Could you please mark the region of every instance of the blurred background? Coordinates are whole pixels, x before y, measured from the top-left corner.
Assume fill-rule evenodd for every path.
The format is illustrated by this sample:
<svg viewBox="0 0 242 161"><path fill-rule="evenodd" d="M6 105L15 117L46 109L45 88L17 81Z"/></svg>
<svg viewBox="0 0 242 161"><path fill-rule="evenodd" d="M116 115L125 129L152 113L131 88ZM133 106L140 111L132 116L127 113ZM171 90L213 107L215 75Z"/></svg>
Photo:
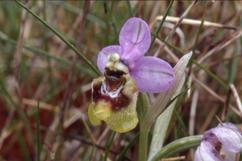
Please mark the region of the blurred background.
<svg viewBox="0 0 242 161"><path fill-rule="evenodd" d="M92 1L70 0L63 1L54 0L20 1L49 25L59 32L95 65L98 52L105 46L118 43L118 35L123 23L130 17L135 16L143 18L149 25L156 40L147 55L155 55L167 61L173 66L182 55L192 50L194 54L193 58L194 62L189 69L189 76L187 82L188 91L178 101L175 112L170 125L165 143L168 143L178 138L202 133L206 130L217 125L221 121L230 121L241 127L242 109L241 103L242 89L242 75L241 70L242 66L241 49L242 1L218 1L214 0L202 1L189 1L175 0L167 13L168 7L171 1L104 1L100 0ZM123 134L114 134L103 124L99 126L92 126L89 122L87 116L87 108L90 101L90 84L93 78L97 77L74 51L54 33L14 1L0 0L0 7L0 154L0 161L30 161L35 160L48 161L52 160L59 161L90 161L103 160L103 154L109 160L137 160L138 144L138 127L133 131ZM183 160L192 161L193 154L191 150L173 156L173 160ZM167 20L162 24L162 16L168 13ZM157 95L149 95L151 104Z"/></svg>

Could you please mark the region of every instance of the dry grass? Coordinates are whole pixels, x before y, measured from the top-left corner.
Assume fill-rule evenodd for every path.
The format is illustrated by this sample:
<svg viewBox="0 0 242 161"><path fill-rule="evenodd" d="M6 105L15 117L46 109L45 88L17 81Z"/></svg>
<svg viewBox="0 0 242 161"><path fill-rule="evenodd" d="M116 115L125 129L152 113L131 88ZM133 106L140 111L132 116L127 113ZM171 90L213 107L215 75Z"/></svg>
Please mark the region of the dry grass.
<svg viewBox="0 0 242 161"><path fill-rule="evenodd" d="M90 99L90 83L95 76L77 55L61 40L25 10L21 8L13 1L0 1L0 8L0 133L0 161L44 160L72 161L85 160L91 161L100 160L107 154L108 160L116 160L119 154L126 146L130 145L123 160L137 160L138 143L136 137L138 130L136 129L128 133L115 135L111 147L107 149L110 138L113 134L106 128L105 124L97 127L91 126L87 117L87 109ZM242 111L241 103L242 89L242 75L240 70L242 66L241 45L242 3L238 1L180 1L175 1L168 15L167 19L161 28L153 45L148 54L158 56L174 65L183 54L191 50L196 51L192 58L195 62L190 66L187 84L189 89L186 95L180 100L170 128L166 143L184 136L203 133L207 129L216 125L220 120L233 122L241 127ZM72 42L76 48L95 65L98 52L105 46L118 43L118 32L124 21L132 16L142 17L148 22L153 33L155 33L163 17L168 5L166 1L42 1L33 1L29 0L26 5L49 24L64 35L66 39ZM163 160L191 160L191 153L187 151ZM39 133L39 152L36 147ZM36 129L38 120L39 115L40 126ZM39 101L39 113L36 109ZM204 19L203 26L200 25Z"/></svg>

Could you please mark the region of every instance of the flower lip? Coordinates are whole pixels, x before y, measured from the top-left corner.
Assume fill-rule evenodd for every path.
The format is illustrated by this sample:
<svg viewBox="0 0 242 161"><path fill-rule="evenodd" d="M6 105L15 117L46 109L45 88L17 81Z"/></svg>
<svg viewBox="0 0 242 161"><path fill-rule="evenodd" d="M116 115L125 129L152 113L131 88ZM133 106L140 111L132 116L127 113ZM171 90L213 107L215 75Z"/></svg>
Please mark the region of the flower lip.
<svg viewBox="0 0 242 161"><path fill-rule="evenodd" d="M107 91L107 89L104 89L104 87L102 83L98 83L100 84L95 84L93 87L93 101L96 103L98 103L98 101L103 100L106 102L108 102L112 105L110 107L114 110L118 110L122 108L127 106L130 102L130 100L127 96L123 94L121 87L115 90ZM113 97L115 94L115 100ZM107 88L106 86L105 88Z"/></svg>

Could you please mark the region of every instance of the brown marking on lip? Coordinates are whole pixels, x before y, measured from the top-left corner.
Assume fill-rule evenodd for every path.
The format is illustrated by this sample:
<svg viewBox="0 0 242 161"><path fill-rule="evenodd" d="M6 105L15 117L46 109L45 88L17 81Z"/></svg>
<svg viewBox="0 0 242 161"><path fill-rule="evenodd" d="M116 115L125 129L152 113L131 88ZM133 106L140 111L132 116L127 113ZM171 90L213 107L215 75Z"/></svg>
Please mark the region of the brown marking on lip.
<svg viewBox="0 0 242 161"><path fill-rule="evenodd" d="M205 140L211 143L218 152L221 150L222 146L221 142L219 140L216 135L211 132L208 132L204 134L204 136L203 140Z"/></svg>
<svg viewBox="0 0 242 161"><path fill-rule="evenodd" d="M117 97L113 98L110 97L110 96L102 94L101 92L101 88L102 84L101 82L100 84L98 84L94 86L93 87L93 100L96 104L99 100L104 100L111 103L111 105L112 109L117 110L118 110L125 107L130 103L130 99L122 93L122 91L119 93Z"/></svg>
<svg viewBox="0 0 242 161"><path fill-rule="evenodd" d="M106 84L106 88L108 92L111 92L116 90L125 84L126 80L123 76L125 73L121 71L113 71L106 69L105 74L105 78L104 82L101 82L93 85L93 100L96 104L99 100L104 100L111 103L111 106L113 110L118 110L127 106L128 106L131 100L125 95L124 95L122 91L123 89L118 93L117 97L113 98L101 92L101 88L104 83Z"/></svg>

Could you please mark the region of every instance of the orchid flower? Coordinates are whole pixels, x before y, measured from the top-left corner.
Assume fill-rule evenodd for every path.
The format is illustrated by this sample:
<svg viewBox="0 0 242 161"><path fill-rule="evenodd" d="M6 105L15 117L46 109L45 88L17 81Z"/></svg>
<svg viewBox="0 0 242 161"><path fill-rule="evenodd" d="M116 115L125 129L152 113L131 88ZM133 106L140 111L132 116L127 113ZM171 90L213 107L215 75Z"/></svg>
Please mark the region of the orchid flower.
<svg viewBox="0 0 242 161"><path fill-rule="evenodd" d="M169 89L172 84L174 80L174 72L172 67L165 61L153 56L143 56L148 50L151 44L151 33L148 24L143 20L139 18L134 17L127 20L121 29L119 36L119 45L111 45L106 47L102 49L98 55L97 64L98 67L101 72L104 73L107 62L109 56L113 54L118 54L121 63L122 63L128 67L129 73L136 83L138 87L139 91L143 92L156 93L163 92Z"/></svg>
<svg viewBox="0 0 242 161"><path fill-rule="evenodd" d="M151 44L151 34L147 23L141 19L133 17L127 20L121 29L119 36L119 45L113 45L103 48L98 55L97 62L97 66L104 76L93 80L92 86L92 98L93 100L88 110L89 119L92 124L97 125L104 121L108 126L108 127L117 132L126 132L135 128L138 122L136 107L138 92L146 92L155 93L167 91L171 86L174 81L174 72L172 67L166 62L154 56L143 56L148 50Z"/></svg>
<svg viewBox="0 0 242 161"><path fill-rule="evenodd" d="M220 124L216 127L206 132L203 137L200 145L197 149L195 153L195 157L194 161L235 161L236 157L236 154L242 151L242 131L234 125L230 123L222 123L224 124Z"/></svg>

